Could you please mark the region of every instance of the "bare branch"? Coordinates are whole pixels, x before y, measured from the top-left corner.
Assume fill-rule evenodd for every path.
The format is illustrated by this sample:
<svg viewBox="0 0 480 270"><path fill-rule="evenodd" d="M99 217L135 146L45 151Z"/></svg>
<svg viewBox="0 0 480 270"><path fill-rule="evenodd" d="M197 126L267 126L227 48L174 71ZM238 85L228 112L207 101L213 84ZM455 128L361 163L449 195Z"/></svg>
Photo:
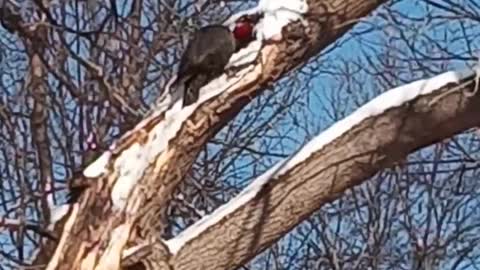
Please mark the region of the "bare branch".
<svg viewBox="0 0 480 270"><path fill-rule="evenodd" d="M440 83L416 82L417 88L431 86L430 90L417 91L407 86L389 91L373 100L311 141L296 154L273 167L254 182L229 203L190 227L166 243L174 254L173 261L174 269L190 269L195 266L205 269L230 269L242 265L264 250L312 213L323 205L341 196L345 190L359 184L375 174L379 170L385 168L402 159L412 152L473 127L480 125L480 95L470 97L469 93L475 89L475 74L471 73L468 77L459 81L452 79ZM448 77L448 73L431 79L434 81L442 78ZM394 104L399 98L406 102L402 104ZM370 111L378 114L369 115Z"/></svg>
<svg viewBox="0 0 480 270"><path fill-rule="evenodd" d="M206 86L199 102L182 110L170 110L166 112L155 112L126 134L85 171L85 176L95 178L92 186L80 202L78 211L67 218L74 221L69 233L65 230L55 254L74 254L80 258L90 261L92 257L105 258L102 247L109 246L109 258L121 258L119 253L127 242L123 237L111 237L116 228L123 232L141 235L132 241L146 241L156 236L161 226L165 226L158 214L165 208L174 188L181 182L201 149L212 136L267 86L292 70L305 64L311 56L315 55L323 48L345 33L353 25L349 24L339 28L333 26L365 16L384 1L369 0L359 1L329 0L331 1L308 1L308 13L304 20L289 24L282 32L282 39L265 45L260 53L260 63L246 68L237 73L237 77L226 80L224 76ZM74 262L66 256L54 256L62 262L52 260L51 265L57 265L57 269L75 269ZM95 248L79 249L79 246L95 245ZM113 265L119 265L114 260Z"/></svg>

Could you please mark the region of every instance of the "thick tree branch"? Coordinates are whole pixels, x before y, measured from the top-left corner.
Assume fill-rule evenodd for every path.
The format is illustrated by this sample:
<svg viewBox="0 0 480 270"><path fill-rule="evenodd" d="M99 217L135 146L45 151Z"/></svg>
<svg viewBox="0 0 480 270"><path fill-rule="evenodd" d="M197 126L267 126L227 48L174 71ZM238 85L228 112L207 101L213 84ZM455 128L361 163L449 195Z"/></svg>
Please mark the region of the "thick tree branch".
<svg viewBox="0 0 480 270"><path fill-rule="evenodd" d="M81 264L87 269L100 262L96 269L114 269L119 266L120 254L123 248L144 241L152 241L164 224L158 223L163 219L157 214L166 204L175 187L179 184L196 158L197 154L212 136L238 114L243 107L247 104L267 86L293 69L305 64L308 59L333 42L354 25L349 23L363 17L384 2L379 0L330 0L326 1L308 0L309 12L305 17L307 26L302 22L293 23L284 28L282 40L265 45L260 53L260 63L242 70L239 77L225 81L225 75L205 88L225 89L209 97L202 95L203 102L176 112L156 112L143 121L133 130L125 135L106 153L95 162L85 173L92 178L92 186L79 203L78 211L72 211L67 218L68 230L64 230L60 243L48 269L76 269ZM117 237L122 233L128 234L129 238Z"/></svg>
<svg viewBox="0 0 480 270"><path fill-rule="evenodd" d="M388 93L382 95L372 102L359 109L346 119L336 124L313 140L295 155L274 167L263 175L248 187L245 192L186 230L182 234L166 243L175 254L172 260L174 269L233 269L247 262L280 238L323 205L341 196L345 190L361 183L379 171L404 158L410 153L436 142L443 140L472 127L480 125L480 95L470 96L478 87L473 73L457 85L454 80L432 92L407 100L402 96L412 95L413 89L404 88L391 90L397 92L396 96ZM390 103L393 96L407 101L399 106L393 106L376 115L367 117L351 128L349 124L379 109L371 104ZM335 136L343 128L346 132Z"/></svg>

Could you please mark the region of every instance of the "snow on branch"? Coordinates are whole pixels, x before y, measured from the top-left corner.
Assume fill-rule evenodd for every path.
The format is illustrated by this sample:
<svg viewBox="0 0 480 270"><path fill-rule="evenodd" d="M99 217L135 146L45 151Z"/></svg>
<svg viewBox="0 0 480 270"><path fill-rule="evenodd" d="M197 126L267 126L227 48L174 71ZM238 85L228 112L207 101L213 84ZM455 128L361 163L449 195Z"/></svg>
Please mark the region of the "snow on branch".
<svg viewBox="0 0 480 270"><path fill-rule="evenodd" d="M83 173L86 177L93 178L109 173L109 167L119 175L111 193L113 204L120 209L125 209L127 199L132 189L135 185L143 176L147 167L156 160L159 155L166 150L170 140L176 137L185 121L189 118L198 106L207 100L216 96L226 91L234 85L250 83L255 80L259 73L247 74L253 69L247 68L238 73L239 77L227 79L225 74L201 89L203 93L197 102L189 106L179 110L175 105L172 109L165 112L161 111L157 111L153 113L141 122L132 130L128 132L116 142L96 160L85 169ZM144 137L142 141L137 138L139 138ZM177 103L181 104L181 100Z"/></svg>
<svg viewBox="0 0 480 270"><path fill-rule="evenodd" d="M283 27L284 27L290 23L299 20L304 21L303 17L308 11L308 5L306 0L284 0L280 1L276 0L260 0L257 6L251 9L237 13L228 19L224 24L227 25L234 23L234 21L244 15L251 14L260 13L264 14L264 18L259 23L256 28L257 38L259 40L280 39Z"/></svg>
<svg viewBox="0 0 480 270"><path fill-rule="evenodd" d="M114 143L106 152L82 172L86 178L97 178L95 182L78 203L74 204L63 227L62 235L48 269L56 269L59 264L64 268L73 269L74 264L95 261L88 258L102 258L103 248L109 246L109 257L117 259L122 258L120 251L124 243L123 238L116 242L111 236L114 231L128 232L134 227L147 236L152 236L150 229L162 224L162 218L152 218L151 213L157 213L165 207L170 195L183 178L206 142L221 128L240 112L243 107L261 92L268 85L294 69L306 63L309 57L318 53L351 28L354 23L338 28L330 26L354 20L367 15L382 3L369 0L346 0L326 11L324 6L339 2L335 0L308 0L308 14L326 15L321 22L314 16L303 16L306 12L305 1L298 0L274 1L262 1L259 10L265 11L265 19L257 25L258 39L232 57L229 64L236 67L239 62L241 67L234 77L221 76L202 88L198 102L184 108L179 108L178 103L156 107L144 120ZM273 20L281 17L276 26L269 25L266 20ZM125 223L130 215L140 218L132 223ZM263 42L270 37L274 38L276 42ZM79 244L92 248L79 250ZM304 24L300 24L304 19L309 24L307 29ZM137 250L127 257L136 257ZM76 231L75 235L71 235L72 227ZM248 62L256 57L254 64ZM68 259L72 257L79 258L74 261ZM351 5L359 1L363 4Z"/></svg>
<svg viewBox="0 0 480 270"><path fill-rule="evenodd" d="M235 66L251 64L236 73L235 76L229 78L225 74L203 87L200 91L200 96L198 102L181 109L182 100L165 98L152 113L132 130L126 133L95 161L86 168L83 173L87 178L93 178L108 174L112 169L119 175L112 190L111 196L114 206L120 209L126 209L128 198L133 188L143 176L149 165L157 159L159 155L166 150L170 140L176 137L182 126L201 104L222 94L237 89L239 85L247 85L256 81L262 74L261 65L255 65L254 61L260 56L260 61L265 61L266 54L260 54L262 47L262 41L281 34L282 28L291 22L301 19L302 15L308 10L308 6L304 0L289 0L283 1L261 0L257 7L241 14L260 12L264 13L264 17L259 23L256 29L260 39L253 42L247 47L232 56L230 60L229 66Z"/></svg>
<svg viewBox="0 0 480 270"><path fill-rule="evenodd" d="M254 198L266 183L272 180L288 173L295 167L305 161L314 153L319 151L325 146L344 134L355 126L367 119L379 115L392 108L401 106L421 96L429 94L451 83L458 83L462 80L474 74L472 70L456 71L447 72L431 78L415 81L406 85L392 89L380 95L364 105L347 117L333 125L310 141L292 156L279 162L255 180L240 193L229 202L221 206L209 215L205 216L197 222L183 231L177 236L165 242L173 254L177 253L187 242L193 239L213 225L219 222L227 216Z"/></svg>

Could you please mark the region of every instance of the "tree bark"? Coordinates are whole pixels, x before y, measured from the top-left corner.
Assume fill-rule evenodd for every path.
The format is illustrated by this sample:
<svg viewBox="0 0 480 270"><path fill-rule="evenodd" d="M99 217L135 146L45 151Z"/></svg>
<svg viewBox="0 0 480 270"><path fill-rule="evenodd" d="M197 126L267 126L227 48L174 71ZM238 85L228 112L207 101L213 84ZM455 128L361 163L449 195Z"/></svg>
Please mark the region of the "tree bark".
<svg viewBox="0 0 480 270"><path fill-rule="evenodd" d="M413 100L398 107L392 108L377 116L367 118L311 155L302 162L284 172L278 177L273 177L265 184L254 197L184 244L172 259L172 268L178 270L195 269L233 269L246 263L271 245L325 204L341 196L345 190L361 183L382 169L387 168L394 163L402 160L409 154L421 148L448 138L467 129L480 125L480 95L469 95L477 86L473 75L459 84L451 84L433 93L417 97Z"/></svg>
<svg viewBox="0 0 480 270"><path fill-rule="evenodd" d="M199 268L195 265L184 265L185 253L181 252L178 258L183 263L172 262L167 249L156 236L161 226L161 219L157 215L167 203L170 195L187 173L201 148L246 105L266 87L292 70L303 65L313 56L332 43L352 27L359 18L367 15L385 1L363 0L310 0L309 5L309 13L305 17L308 27L300 22L293 23L283 29L283 40L268 44L261 50L261 62L248 70L244 78L233 85L232 89L218 97L205 101L180 126L179 130L168 142L168 147L153 158L144 169L140 180L135 186L128 200L127 209L114 209L110 195L114 186L124 172L117 161L122 157L130 157L130 162L134 162L138 156L128 156L133 149L146 145L158 128L166 125L167 116L163 113L151 115L121 139L111 151L106 172L91 180L92 184L80 201L74 205L69 213L59 224L64 224L61 238L53 256L47 250L40 256L51 258L47 269L118 269L121 263L122 251L128 247L149 242L155 243L156 254L168 254L155 257L162 258L170 265L183 269ZM238 258L229 258L230 263L222 265L227 267L239 264L252 257L253 253L248 256L240 254ZM278 231L275 236L267 237L254 249L262 250L280 236ZM288 223L287 230L305 216L295 218L293 223ZM206 263L214 258L202 257Z"/></svg>

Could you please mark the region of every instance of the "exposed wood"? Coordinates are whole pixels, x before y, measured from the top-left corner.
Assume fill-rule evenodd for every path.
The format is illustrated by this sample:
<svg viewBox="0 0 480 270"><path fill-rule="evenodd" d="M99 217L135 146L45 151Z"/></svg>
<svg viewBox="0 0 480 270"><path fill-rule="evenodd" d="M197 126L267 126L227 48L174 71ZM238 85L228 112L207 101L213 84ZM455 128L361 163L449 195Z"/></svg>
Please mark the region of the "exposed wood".
<svg viewBox="0 0 480 270"><path fill-rule="evenodd" d="M113 209L110 194L113 186L119 177L115 167L110 166L106 175L91 180L93 184L80 201L78 213L70 230L63 232L62 239L55 253L64 255L55 257L50 261L51 269L77 269L82 265L87 269L89 264L72 258L82 258L117 266L119 261L107 262L103 255L108 245L110 258L118 260L122 248L113 248L125 244L126 238L112 238L112 232L119 227L130 234L127 246L143 241L149 241L157 235L162 226L161 213L174 189L182 180L195 160L198 153L205 143L238 114L241 110L245 106L267 86L295 68L304 65L311 56L318 54L320 50L331 44L353 26L358 19L366 15L385 1L363 0L341 0L317 1L309 1L310 13L306 18L309 25L306 29L300 21L284 28L284 40L266 45L262 51L262 63L257 64L232 90L219 97L207 101L194 112L174 139L170 141L167 151L161 152L144 172L141 183L137 184L125 212ZM161 114L139 129L132 132L127 139L121 142L122 147L116 149L112 155L112 160L120 152L137 143L141 145L152 131L164 119ZM200 258L207 262L213 258L206 257ZM135 213L134 218L125 213ZM242 256L237 261L242 261L246 258Z"/></svg>
<svg viewBox="0 0 480 270"><path fill-rule="evenodd" d="M346 133L316 152L304 162L293 168L283 176L268 182L256 197L189 242L172 258L173 269L179 270L196 269L233 269L249 261L279 239L323 205L339 197L347 189L359 184L394 162L403 160L408 154L421 148L448 138L467 129L480 125L480 94L473 97L469 95L476 87L475 78L472 76L462 84L460 90L451 91L459 85L451 84L441 90L420 97L399 107L389 110L378 116L368 118Z"/></svg>

